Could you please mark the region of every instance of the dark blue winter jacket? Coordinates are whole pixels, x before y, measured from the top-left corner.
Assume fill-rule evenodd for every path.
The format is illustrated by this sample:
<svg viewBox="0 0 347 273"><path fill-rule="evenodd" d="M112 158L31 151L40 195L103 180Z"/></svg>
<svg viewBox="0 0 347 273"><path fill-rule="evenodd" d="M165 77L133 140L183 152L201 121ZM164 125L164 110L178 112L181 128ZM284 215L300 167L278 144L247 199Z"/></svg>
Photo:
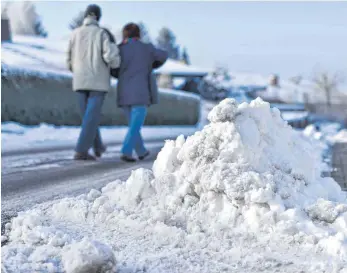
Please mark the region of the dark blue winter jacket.
<svg viewBox="0 0 347 273"><path fill-rule="evenodd" d="M152 72L153 65L159 63L164 64L168 57L167 52L156 48L151 44L147 44L140 41L131 39L131 40L120 45L120 50L121 64L119 70L117 91L118 89L118 106L149 105L154 104L158 102L158 91L154 76Z"/></svg>

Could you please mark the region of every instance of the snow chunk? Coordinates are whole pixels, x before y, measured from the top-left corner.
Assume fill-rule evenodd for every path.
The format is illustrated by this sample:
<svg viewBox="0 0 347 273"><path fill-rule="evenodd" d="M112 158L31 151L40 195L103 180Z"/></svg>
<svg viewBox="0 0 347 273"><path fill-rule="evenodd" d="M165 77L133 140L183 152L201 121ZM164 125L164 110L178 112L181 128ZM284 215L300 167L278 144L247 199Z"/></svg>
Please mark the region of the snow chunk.
<svg viewBox="0 0 347 273"><path fill-rule="evenodd" d="M322 199L318 199L316 203L308 207L306 210L308 214L311 218L316 219L330 223L333 223L339 215L347 211L347 204L337 204L337 203Z"/></svg>
<svg viewBox="0 0 347 273"><path fill-rule="evenodd" d="M131 200L135 200L139 202L143 199L150 197L154 192L154 191L151 185L151 182L154 178L153 172L147 169L142 168L132 171L132 172L126 183L127 190L129 191L129 196Z"/></svg>
<svg viewBox="0 0 347 273"><path fill-rule="evenodd" d="M176 167L180 165L180 163L178 159L177 160L177 155L179 151L185 142L184 136L180 135L176 140L177 141L171 140L166 140L165 145L159 153L156 160L153 165L153 172L156 177L162 175L166 173L170 173L175 171Z"/></svg>
<svg viewBox="0 0 347 273"><path fill-rule="evenodd" d="M88 193L87 198L90 202L91 201L101 196L101 192L97 190L93 189Z"/></svg>
<svg viewBox="0 0 347 273"><path fill-rule="evenodd" d="M62 260L66 273L111 273L116 272L116 261L115 257L111 248L104 244L96 241L89 241L86 239L82 240L82 241L68 246L66 251L62 254Z"/></svg>
<svg viewBox="0 0 347 273"><path fill-rule="evenodd" d="M229 98L224 100L219 104L212 109L212 110L208 115L208 120L211 122L221 122L232 121L232 120L237 112L237 103L235 99Z"/></svg>
<svg viewBox="0 0 347 273"><path fill-rule="evenodd" d="M332 142L342 142L346 143L347 141L347 129L344 129L340 131L333 137L332 138Z"/></svg>

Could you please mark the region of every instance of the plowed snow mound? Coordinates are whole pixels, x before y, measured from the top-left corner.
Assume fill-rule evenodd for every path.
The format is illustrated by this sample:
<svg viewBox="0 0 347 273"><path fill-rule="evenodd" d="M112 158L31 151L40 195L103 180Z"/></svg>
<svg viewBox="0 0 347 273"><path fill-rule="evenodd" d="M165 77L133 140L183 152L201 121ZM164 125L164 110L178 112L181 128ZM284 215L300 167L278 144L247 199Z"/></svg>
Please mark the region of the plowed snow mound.
<svg viewBox="0 0 347 273"><path fill-rule="evenodd" d="M79 268L75 263L72 267L67 257L62 263L61 253L75 249L71 244L78 245L79 253L84 253L80 246L88 245L90 249L100 244L87 241L82 245L75 242L90 236L111 245L112 249L119 251L117 260L133 261L129 256L129 248L148 264L151 272L174 272L180 268L181 272L219 272L223 270L239 272L267 272L284 267L279 272L295 272L303 268L308 272L342 272L347 265L347 206L346 195L333 179L320 177L321 167L320 156L313 146L283 121L278 110L270 108L269 104L259 99L239 105L232 99L225 99L209 113L210 124L185 140L182 135L175 141L167 141L153 165L153 170L139 169L133 172L126 182L116 181L109 184L100 191L93 190L87 195L61 200L50 206L24 213L14 220L8 234L11 243L3 249L3 259L11 268L21 252L33 255L30 246L39 245L56 257L55 264L64 264L64 268ZM217 252L221 253L213 264L201 253L192 266L191 254L202 247L210 255ZM272 263L265 257L252 257L266 248L270 248L280 261ZM48 256L41 253L40 259L29 259L26 264L34 263L41 268L47 267ZM126 239L119 239L119 233L126 234ZM134 237L139 247L133 245ZM151 237L151 244L144 241ZM99 257L95 261L107 260ZM90 253L103 253L99 250ZM157 255L155 259L149 253ZM113 262L108 268L114 268ZM172 253L177 256L169 258Z"/></svg>

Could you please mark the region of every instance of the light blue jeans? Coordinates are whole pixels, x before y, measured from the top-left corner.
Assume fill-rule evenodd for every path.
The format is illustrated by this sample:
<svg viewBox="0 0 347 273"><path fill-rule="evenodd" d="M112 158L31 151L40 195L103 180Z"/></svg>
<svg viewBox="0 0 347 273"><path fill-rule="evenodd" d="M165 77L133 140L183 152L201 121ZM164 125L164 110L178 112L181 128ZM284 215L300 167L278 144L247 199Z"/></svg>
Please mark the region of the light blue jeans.
<svg viewBox="0 0 347 273"><path fill-rule="evenodd" d="M77 91L78 99L81 112L82 116L83 116L81 130L76 147L75 151L81 153L87 153L89 149L93 146L94 151L99 151L103 149L103 145L99 129L98 128L101 116L101 112L106 92L94 91Z"/></svg>
<svg viewBox="0 0 347 273"><path fill-rule="evenodd" d="M122 154L128 156L132 156L134 149L138 156L143 156L147 151L144 146L144 142L140 132L145 120L147 112L147 106L130 106L128 107L123 107L124 112L128 121L128 126L129 126L127 134L124 140L122 150L121 149Z"/></svg>

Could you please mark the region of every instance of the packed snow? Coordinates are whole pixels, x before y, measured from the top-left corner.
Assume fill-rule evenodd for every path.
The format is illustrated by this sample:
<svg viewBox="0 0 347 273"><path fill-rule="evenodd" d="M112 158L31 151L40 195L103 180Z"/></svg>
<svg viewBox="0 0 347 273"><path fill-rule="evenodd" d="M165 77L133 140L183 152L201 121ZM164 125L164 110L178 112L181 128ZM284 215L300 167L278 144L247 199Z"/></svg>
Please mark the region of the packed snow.
<svg viewBox="0 0 347 273"><path fill-rule="evenodd" d="M182 136L166 142L151 169L136 169L126 181L113 181L100 190L93 189L89 193L40 205L31 210L20 213L6 228L7 245L2 247L3 268L9 272L111 272L196 272L325 272L347 273L347 196L332 178L324 178L320 175L322 166L319 153L314 145L282 120L279 111L260 99L238 105L234 99L226 99L212 109L208 117L210 124L186 139Z"/></svg>
<svg viewBox="0 0 347 273"><path fill-rule="evenodd" d="M57 147L61 146L74 145L80 132L80 127L72 126L59 126L59 127L47 124L42 124L38 126L26 126L13 122L5 122L1 124L2 138L1 142L2 146L2 152L17 150L28 148L47 147L55 146ZM159 138L164 139L175 137L181 134L190 135L196 131L196 127L192 126L144 126L141 131L142 134L145 140L150 140ZM111 126L107 127L101 127L101 134L103 139L106 143L123 141L128 128L124 126Z"/></svg>
<svg viewBox="0 0 347 273"><path fill-rule="evenodd" d="M308 125L302 132L302 135L306 138L310 139L311 143L315 146L317 151L320 151L323 162L323 167L322 171L326 173L333 171L332 160L332 149L333 145L337 142L342 142L347 143L347 138L346 129L344 129L341 123L334 122L330 122L324 121L326 122L316 122L318 123Z"/></svg>
<svg viewBox="0 0 347 273"><path fill-rule="evenodd" d="M333 141L336 142L342 142L346 143L347 141L347 130L345 129L343 130L342 130L337 134L333 137Z"/></svg>
<svg viewBox="0 0 347 273"><path fill-rule="evenodd" d="M331 146L332 145L336 142L347 142L347 140L346 129L343 129L341 123L333 122L321 122L323 123L312 124L308 125L303 132L303 134L307 137L314 139Z"/></svg>

